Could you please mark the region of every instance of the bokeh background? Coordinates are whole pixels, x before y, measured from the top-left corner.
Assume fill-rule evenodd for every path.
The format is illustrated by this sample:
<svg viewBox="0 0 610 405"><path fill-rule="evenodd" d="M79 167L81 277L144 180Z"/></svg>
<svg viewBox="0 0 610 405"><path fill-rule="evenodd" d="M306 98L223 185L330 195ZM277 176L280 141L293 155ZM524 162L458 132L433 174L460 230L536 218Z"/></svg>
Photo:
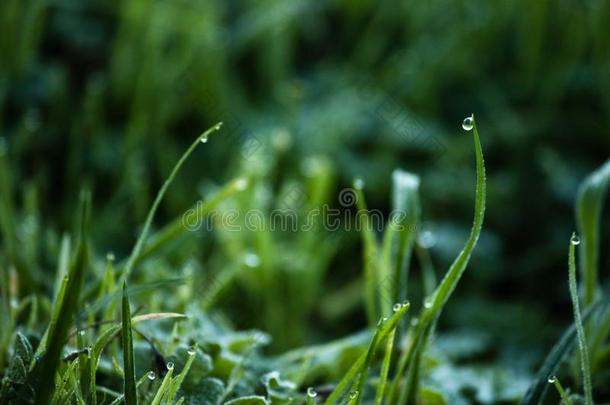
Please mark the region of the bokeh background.
<svg viewBox="0 0 610 405"><path fill-rule="evenodd" d="M337 195L357 178L364 179L368 207L391 210L391 172L398 167L420 175L424 226L435 237L430 252L438 276L442 275L465 241L471 226L474 195L474 157L471 134L461 128L462 119L474 112L484 148L488 175L488 202L484 232L471 264L442 318L440 328L472 350L476 359L527 368L534 366L571 319L567 280L567 246L575 226L574 205L577 187L584 177L608 158L610 147L610 2L604 0L494 1L257 0L253 1L187 0L3 0L0 4L0 155L10 174L2 179L17 217L27 264L36 275L32 288L50 292L62 232L72 230L79 189L88 185L94 194L93 236L100 261L111 251L120 259L128 254L156 192L184 149L204 129L222 120L225 127L194 153L166 196L155 222L157 228L177 217L198 199L212 194L232 179L247 175L253 187L225 204L232 207L269 209L284 204L295 188L308 207L324 204L338 206ZM263 267L273 280L239 274L208 306L222 309L237 327L260 327L273 333L273 352L342 336L366 325L361 299L361 241L357 232L265 234L216 230L186 233L160 256L143 264L135 279L152 281L159 275L203 275L192 289L204 288L209 276L242 266ZM417 263L411 277L412 302L419 303L423 295ZM607 279L610 257L602 248L600 277ZM610 227L603 226L603 246L608 246ZM172 296L180 296L182 287L171 287ZM279 292L270 299L260 290ZM172 308L172 297L160 304Z"/></svg>

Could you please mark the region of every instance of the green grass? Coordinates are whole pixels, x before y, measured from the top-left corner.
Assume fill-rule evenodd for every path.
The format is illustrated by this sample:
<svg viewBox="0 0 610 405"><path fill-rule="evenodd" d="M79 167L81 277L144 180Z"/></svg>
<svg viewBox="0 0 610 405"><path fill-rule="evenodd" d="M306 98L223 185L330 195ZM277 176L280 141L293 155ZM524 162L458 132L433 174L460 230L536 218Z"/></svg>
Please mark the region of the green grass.
<svg viewBox="0 0 610 405"><path fill-rule="evenodd" d="M135 325L143 320L160 320L185 316L171 313L154 313L132 316L129 295L136 295L123 282L131 273L146 245L146 239L155 212L179 168L200 142L199 137L178 161L154 202L142 231L122 271L116 274L111 257L105 261L105 276L97 278L94 284L84 282L86 270L90 266L87 223L90 209L90 195L83 193L80 218L79 236L70 265L66 264L70 249L69 239L64 238L58 274L67 272L58 286L47 330L33 357L31 343L23 334L17 333L9 369L27 366L18 378L6 375L2 384L3 402L20 401L32 393L37 403L59 403L66 399L90 403L136 403L149 400L154 404L167 403L197 397L202 377L210 384L219 384L216 402L245 403L284 403L299 402L298 383L278 383L273 390L268 383L265 396L253 396L255 385L248 381L274 363L257 351L257 346L268 338L235 334L204 313L188 314L189 322L202 322L207 333L199 334L191 325L181 329L179 322L169 329L149 330L158 337L148 341L156 359L164 359L157 370L163 377L158 388L146 383L149 372L141 373L141 356L136 355ZM486 180L482 148L476 123L472 129L476 161L475 215L471 233L465 246L431 295L426 297L421 312L408 329L403 323L410 305L396 300L406 294L408 264L411 260L417 226L420 222L418 188L420 180L408 173L395 172L394 206L411 215L388 224L382 243L378 242L369 218L365 217L363 232L365 275L364 295L369 318L376 319L367 349L360 343L339 342L333 356L323 355L325 349L305 348L310 366L313 358L322 364L333 363L352 350L353 362L324 401L328 405L343 403L415 403L423 392L421 386L425 372L424 363L437 321L462 277L481 232L485 210ZM546 362L543 371L547 376L556 370L576 334L578 338L586 403L592 403L592 387L587 347L583 323L598 306L593 306L581 317L575 277L575 235L570 246L569 286L574 306L575 326ZM119 285L123 285L121 323L115 321L114 299L118 296ZM119 352L111 342L120 335L122 344L123 369L114 361ZM278 366L289 376L297 377L295 364L279 361ZM66 345L75 344L78 352L68 360L60 361ZM308 367L300 371L300 385L310 380L315 368ZM357 184L355 196L360 210L366 210L362 188ZM183 362L185 350L175 343L186 339L195 345L189 348L187 360ZM527 403L536 403L545 392L538 389L531 392ZM96 343L86 348L80 329L94 333L88 340ZM205 353L206 364L194 364L199 350ZM158 352L158 344L164 353L176 352L176 363ZM302 401L316 404L318 396L302 395ZM198 367L199 378L189 381L188 372ZM84 302L90 309L83 319L78 313ZM174 222L160 234L178 232ZM397 340L404 335L409 343L405 346L397 345ZM114 391L116 381L122 381L122 394ZM55 374L60 385L55 385L55 379L41 378ZM222 282L229 285L237 280L233 277ZM110 347L109 358L104 355L105 347ZM384 355L380 359L377 354L383 346ZM220 192L226 198L236 198L225 192ZM396 277L388 284L386 275ZM150 255L159 256L156 248ZM76 334L68 332L78 326ZM395 304L389 305L388 296Z"/></svg>
<svg viewBox="0 0 610 405"><path fill-rule="evenodd" d="M433 0L420 7L409 2L203 1L135 1L3 0L0 9L0 405L26 403L55 404L338 404L588 403L609 401L610 315L607 299L607 218L603 212L610 175L607 159L610 95L610 3L604 0L548 2L522 0L486 4L472 0L451 4ZM272 229L273 214L286 209L311 227L294 231ZM580 247L570 246L566 278L564 243L573 228L581 237ZM465 107L478 112L471 131L458 130ZM338 203L337 196L346 189L358 199L354 205ZM346 229L357 213L365 226L360 231ZM327 229L335 208L342 216L337 229ZM244 212L260 213L258 226L247 223ZM189 219L212 228L184 226ZM406 216L389 217L390 210L401 210Z"/></svg>

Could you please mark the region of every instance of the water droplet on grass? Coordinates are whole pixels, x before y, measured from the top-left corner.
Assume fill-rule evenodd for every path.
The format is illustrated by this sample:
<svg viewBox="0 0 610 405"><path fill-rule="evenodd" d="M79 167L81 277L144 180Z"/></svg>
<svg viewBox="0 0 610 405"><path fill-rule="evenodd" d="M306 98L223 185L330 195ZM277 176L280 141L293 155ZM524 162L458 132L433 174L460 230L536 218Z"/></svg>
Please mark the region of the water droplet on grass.
<svg viewBox="0 0 610 405"><path fill-rule="evenodd" d="M195 346L191 346L187 349L187 353L191 356L195 355L197 351L197 350Z"/></svg>
<svg viewBox="0 0 610 405"><path fill-rule="evenodd" d="M358 391L351 391L349 395L350 399L356 399L358 396Z"/></svg>
<svg viewBox="0 0 610 405"><path fill-rule="evenodd" d="M387 317L383 317L381 318L380 318L377 324L377 326L382 326L388 319Z"/></svg>
<svg viewBox="0 0 610 405"><path fill-rule="evenodd" d="M149 371L147 374L147 378L151 381L155 380L156 376L154 371Z"/></svg>
<svg viewBox="0 0 610 405"><path fill-rule="evenodd" d="M246 266L251 268L255 268L261 265L261 261L260 257L256 254L252 252L247 252L249 253L244 254L243 261Z"/></svg>
<svg viewBox="0 0 610 405"><path fill-rule="evenodd" d="M353 184L354 186L357 190L361 190L363 189L365 184L363 179L359 178L355 179Z"/></svg>
<svg viewBox="0 0 610 405"><path fill-rule="evenodd" d="M570 241L572 245L577 246L581 243L579 236L574 233L573 234L570 240Z"/></svg>
<svg viewBox="0 0 610 405"><path fill-rule="evenodd" d="M174 369L174 363L172 362L168 362L166 365L167 370L170 371Z"/></svg>
<svg viewBox="0 0 610 405"><path fill-rule="evenodd" d="M241 191L245 190L248 186L248 180L245 178L240 178L235 181L235 189L239 191Z"/></svg>
<svg viewBox="0 0 610 405"><path fill-rule="evenodd" d="M81 330L78 332L80 336L84 336L86 332L84 331L86 330Z"/></svg>
<svg viewBox="0 0 610 405"><path fill-rule="evenodd" d="M427 249L432 247L436 245L436 238L433 232L429 230L425 230L420 233L418 238L418 242L420 246Z"/></svg>
<svg viewBox="0 0 610 405"><path fill-rule="evenodd" d="M317 397L318 394L317 393L313 387L309 387L307 390L307 396L311 398L313 398Z"/></svg>
<svg viewBox="0 0 610 405"><path fill-rule="evenodd" d="M402 307L402 304L401 303L397 303L393 305L393 311L395 312L399 311Z"/></svg>
<svg viewBox="0 0 610 405"><path fill-rule="evenodd" d="M548 377L548 383L553 384L557 381L557 377L553 375L552 375Z"/></svg>
<svg viewBox="0 0 610 405"><path fill-rule="evenodd" d="M474 125L474 119L473 115L470 116L465 118L462 123L462 128L467 131L469 131L473 129Z"/></svg>
<svg viewBox="0 0 610 405"><path fill-rule="evenodd" d="M423 304L424 308L428 309L432 307L433 301L433 299L431 298L425 298Z"/></svg>

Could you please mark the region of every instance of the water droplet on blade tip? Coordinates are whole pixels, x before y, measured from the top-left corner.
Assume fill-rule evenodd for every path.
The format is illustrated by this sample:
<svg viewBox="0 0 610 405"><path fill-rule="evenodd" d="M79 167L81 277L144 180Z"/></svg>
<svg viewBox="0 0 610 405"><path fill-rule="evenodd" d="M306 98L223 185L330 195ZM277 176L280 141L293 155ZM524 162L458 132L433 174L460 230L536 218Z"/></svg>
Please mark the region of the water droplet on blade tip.
<svg viewBox="0 0 610 405"><path fill-rule="evenodd" d="M470 116L465 118L462 123L462 128L467 131L469 131L473 129L474 125L474 119L473 115Z"/></svg>

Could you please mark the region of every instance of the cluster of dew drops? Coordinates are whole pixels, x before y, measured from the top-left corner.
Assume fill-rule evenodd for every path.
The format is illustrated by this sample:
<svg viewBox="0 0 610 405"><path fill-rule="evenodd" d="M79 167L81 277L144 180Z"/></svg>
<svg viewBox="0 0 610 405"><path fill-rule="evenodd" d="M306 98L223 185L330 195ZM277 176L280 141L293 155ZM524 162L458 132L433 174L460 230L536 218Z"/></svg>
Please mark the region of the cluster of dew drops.
<svg viewBox="0 0 610 405"><path fill-rule="evenodd" d="M197 349L195 346L192 346L188 347L187 352L189 356L193 356L197 354ZM147 373L147 377L150 381L154 381L156 379L156 375L154 371L153 372L152 370ZM168 371L172 371L175 367L174 363L170 361L166 364L166 368Z"/></svg>

